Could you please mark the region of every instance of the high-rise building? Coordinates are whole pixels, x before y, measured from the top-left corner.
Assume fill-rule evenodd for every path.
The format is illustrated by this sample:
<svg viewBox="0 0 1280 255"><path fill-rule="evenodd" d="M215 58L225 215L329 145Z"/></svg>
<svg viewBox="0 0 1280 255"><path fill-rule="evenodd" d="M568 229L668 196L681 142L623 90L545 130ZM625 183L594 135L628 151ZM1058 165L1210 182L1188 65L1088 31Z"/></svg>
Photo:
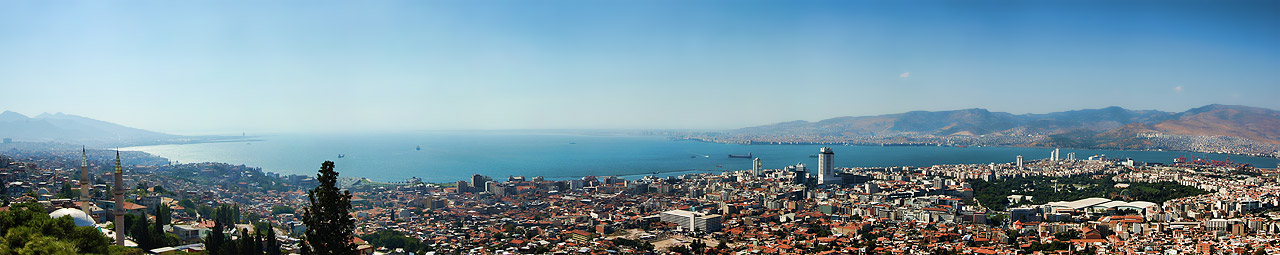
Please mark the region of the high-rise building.
<svg viewBox="0 0 1280 255"><path fill-rule="evenodd" d="M1050 161L1058 161L1059 159L1059 149L1055 148L1051 153L1050 157Z"/></svg>
<svg viewBox="0 0 1280 255"><path fill-rule="evenodd" d="M758 157L753 159L752 175L757 176L762 176L763 174L762 164L762 160Z"/></svg>
<svg viewBox="0 0 1280 255"><path fill-rule="evenodd" d="M1076 160L1075 159L1075 153L1073 152L1069 152L1067 155L1067 160L1072 161Z"/></svg>
<svg viewBox="0 0 1280 255"><path fill-rule="evenodd" d="M87 153L86 149L82 145L82 163L80 168L81 172L81 177L80 181L81 186L80 191L81 195L80 197L81 201L90 201L89 196L91 187L88 170L87 163Z"/></svg>
<svg viewBox="0 0 1280 255"><path fill-rule="evenodd" d="M479 174L474 174L471 179L471 183L472 187L471 191L476 192L478 193L486 190L487 188L485 185L486 181L485 177Z"/></svg>
<svg viewBox="0 0 1280 255"><path fill-rule="evenodd" d="M114 220L116 241L117 245L125 246L124 225L124 204L125 202L123 197L124 191L122 168L118 149L116 154L115 164L113 194L114 192L114 206L113 210L115 217L115 222Z"/></svg>
<svg viewBox="0 0 1280 255"><path fill-rule="evenodd" d="M1023 156L1021 155L1017 155L1016 159L1016 163L1017 169L1023 169Z"/></svg>
<svg viewBox="0 0 1280 255"><path fill-rule="evenodd" d="M836 175L833 162L834 153L831 147L822 147L818 156L818 184L823 185L841 183L840 177Z"/></svg>
<svg viewBox="0 0 1280 255"><path fill-rule="evenodd" d="M463 193L468 192L470 188L470 184L469 184L465 181L457 181L456 183L456 187L455 192L458 193Z"/></svg>

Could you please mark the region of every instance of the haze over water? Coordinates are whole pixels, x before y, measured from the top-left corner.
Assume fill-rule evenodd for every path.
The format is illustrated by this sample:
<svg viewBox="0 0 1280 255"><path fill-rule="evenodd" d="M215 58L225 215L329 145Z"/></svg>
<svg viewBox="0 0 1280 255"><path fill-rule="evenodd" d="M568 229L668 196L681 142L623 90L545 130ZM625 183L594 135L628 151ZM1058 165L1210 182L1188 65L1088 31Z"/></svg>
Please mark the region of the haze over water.
<svg viewBox="0 0 1280 255"><path fill-rule="evenodd" d="M424 132L414 133L352 135L276 135L260 137L261 141L147 146L124 148L150 153L183 163L206 162L222 162L260 167L266 171L288 174L313 175L323 161L333 160L344 177L364 177L379 181L402 181L416 176L428 182L450 182L466 179L477 173L501 179L509 175L543 176L553 180L591 175L635 177L656 172L661 176L698 172L750 169L751 159L727 158L728 154L751 154L762 159L766 168L775 169L801 162L816 168L816 159L808 157L817 152L821 145L740 145L671 140L661 136L597 136L525 132ZM836 152L836 167L929 166L939 164L979 164L1012 162L1017 155L1023 155L1026 161L1047 158L1051 149L1039 148L984 147L976 148L926 147L832 146ZM1080 159L1103 154L1112 158L1131 157L1139 162L1171 163L1173 158L1190 154L1185 152L1088 150L1062 149L1063 158L1071 151ZM1278 159L1230 156L1233 160L1267 168L1276 166ZM1229 155L1195 154L1218 160L1226 159Z"/></svg>

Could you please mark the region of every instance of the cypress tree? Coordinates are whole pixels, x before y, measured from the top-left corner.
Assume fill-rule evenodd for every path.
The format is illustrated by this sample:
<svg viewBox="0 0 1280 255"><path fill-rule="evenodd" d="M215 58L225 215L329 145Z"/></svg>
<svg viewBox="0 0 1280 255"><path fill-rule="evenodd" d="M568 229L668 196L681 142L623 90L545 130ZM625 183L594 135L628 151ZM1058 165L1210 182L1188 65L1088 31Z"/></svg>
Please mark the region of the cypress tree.
<svg viewBox="0 0 1280 255"><path fill-rule="evenodd" d="M132 226L127 226L129 233L134 239L139 247L145 250L149 250L155 248L152 242L151 231L152 231L145 215L139 217L133 222Z"/></svg>
<svg viewBox="0 0 1280 255"><path fill-rule="evenodd" d="M304 238L310 247L310 252L322 255L352 255L357 254L356 247L352 240L354 234L355 220L349 215L351 195L350 191L343 191L336 187L337 179L339 174L334 170L334 162L325 160L317 176L319 186L307 192L311 202L302 215L303 222L307 227Z"/></svg>
<svg viewBox="0 0 1280 255"><path fill-rule="evenodd" d="M229 245L228 239L224 234L227 227L226 218L224 217L229 208L227 205L220 205L213 213L214 226L205 241L206 247L208 254L213 255L231 254L235 253L235 249L226 249Z"/></svg>
<svg viewBox="0 0 1280 255"><path fill-rule="evenodd" d="M242 229L238 240L237 241L238 254L245 255L257 255L261 254L261 250L259 246L256 246L256 242L255 238L252 233L248 228L244 228L246 229Z"/></svg>
<svg viewBox="0 0 1280 255"><path fill-rule="evenodd" d="M280 247L274 230L274 227L269 225L268 231L267 231L265 240L266 244L266 255L280 255L281 253Z"/></svg>

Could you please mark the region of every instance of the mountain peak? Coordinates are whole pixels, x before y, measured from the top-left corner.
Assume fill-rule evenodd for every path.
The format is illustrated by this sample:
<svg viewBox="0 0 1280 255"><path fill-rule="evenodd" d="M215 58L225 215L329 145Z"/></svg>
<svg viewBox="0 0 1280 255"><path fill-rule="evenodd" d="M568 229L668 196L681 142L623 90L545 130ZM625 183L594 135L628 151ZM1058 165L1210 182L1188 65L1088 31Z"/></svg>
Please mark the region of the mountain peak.
<svg viewBox="0 0 1280 255"><path fill-rule="evenodd" d="M5 111L2 113L0 113L0 121L17 121L30 119L29 117L19 113L11 111Z"/></svg>
<svg viewBox="0 0 1280 255"><path fill-rule="evenodd" d="M11 111L0 112L0 134L17 139L32 141L92 142L96 141L107 142L126 142L153 141L172 138L177 136L127 127L116 124L84 117L59 112L55 113L42 113L33 118Z"/></svg>
<svg viewBox="0 0 1280 255"><path fill-rule="evenodd" d="M47 112L45 112L40 114L33 118L52 118L71 117L75 115L64 114L63 112L57 112L52 114Z"/></svg>

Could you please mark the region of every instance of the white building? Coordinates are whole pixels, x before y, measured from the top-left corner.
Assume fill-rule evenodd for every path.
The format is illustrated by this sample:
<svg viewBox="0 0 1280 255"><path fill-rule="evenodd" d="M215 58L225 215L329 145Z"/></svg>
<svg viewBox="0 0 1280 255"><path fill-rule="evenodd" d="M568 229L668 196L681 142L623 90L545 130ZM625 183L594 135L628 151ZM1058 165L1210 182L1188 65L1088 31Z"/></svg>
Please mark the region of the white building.
<svg viewBox="0 0 1280 255"><path fill-rule="evenodd" d="M831 184L838 184L843 182L840 177L836 175L834 168L834 153L831 147L822 147L818 156L819 165L818 168L819 171L818 176L818 184L822 185Z"/></svg>
<svg viewBox="0 0 1280 255"><path fill-rule="evenodd" d="M674 223L683 228L693 231L714 232L721 229L721 222L722 216L717 214L706 214L682 210L672 210L661 213L660 217L661 221Z"/></svg>
<svg viewBox="0 0 1280 255"><path fill-rule="evenodd" d="M752 175L758 177L763 175L762 160L758 157L753 159Z"/></svg>

